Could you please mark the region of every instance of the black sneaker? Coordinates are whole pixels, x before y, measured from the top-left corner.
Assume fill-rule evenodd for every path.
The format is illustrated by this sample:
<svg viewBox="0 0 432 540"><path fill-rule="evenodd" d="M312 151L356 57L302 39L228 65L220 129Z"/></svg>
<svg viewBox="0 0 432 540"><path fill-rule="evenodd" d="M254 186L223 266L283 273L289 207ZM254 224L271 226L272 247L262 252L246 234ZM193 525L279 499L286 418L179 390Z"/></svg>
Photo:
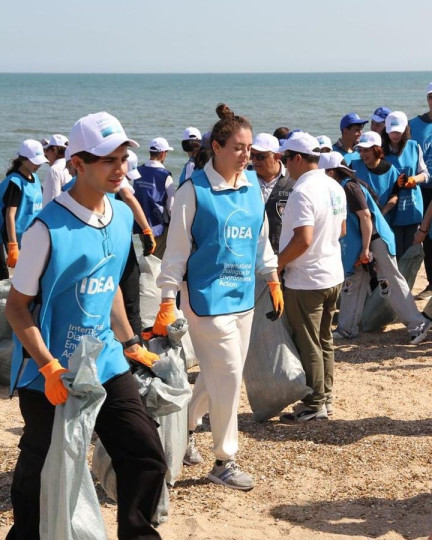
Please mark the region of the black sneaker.
<svg viewBox="0 0 432 540"><path fill-rule="evenodd" d="M295 408L292 413L285 413L280 416L280 423L305 423L312 420L328 420L328 415L327 410L324 404L320 409L316 410L308 408L308 406L304 404L301 404Z"/></svg>

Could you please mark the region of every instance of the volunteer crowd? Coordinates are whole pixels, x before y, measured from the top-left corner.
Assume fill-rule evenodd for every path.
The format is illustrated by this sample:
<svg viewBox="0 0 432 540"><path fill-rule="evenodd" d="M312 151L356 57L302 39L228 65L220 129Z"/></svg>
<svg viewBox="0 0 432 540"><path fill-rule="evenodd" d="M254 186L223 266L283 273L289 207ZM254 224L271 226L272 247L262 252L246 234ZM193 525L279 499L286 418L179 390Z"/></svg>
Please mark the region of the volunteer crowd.
<svg viewBox="0 0 432 540"><path fill-rule="evenodd" d="M354 339L359 334L366 297L376 288L407 328L409 343L418 344L425 340L432 321L418 308L397 263L413 245L422 244L428 284L418 299L432 297L432 81L426 88L427 111L409 120L406 114L382 105L368 115L349 112L340 118L340 138L332 143L328 136L279 126L253 136L251 122L222 103L215 109L219 119L209 132L202 134L196 126L184 129L180 144L188 158L178 179L169 172L169 152L174 149L161 135L148 142L146 155L137 156L139 144L128 137L118 119L105 112L90 114L77 121L68 136L55 133L42 140L23 140L0 186L0 279L9 279L9 268L15 268L6 313L16 337L12 363L11 395L17 390L26 427L12 487L15 524L7 538L33 538L38 524L40 472L49 446L54 407L65 403L69 393L60 376L67 370L66 333L73 326L76 343L88 332L107 344L96 365L108 397L95 428L112 458L118 481L119 538L159 538L150 521L160 495L165 469L164 456L154 425L149 421L129 375L129 362L152 366L159 358L146 350L139 308L139 268L131 234L139 234L144 257L152 254L161 259L161 272L157 279L162 301L151 333L164 336L181 309L186 318L200 369L189 407L189 442L183 461L189 467L202 462L197 435L203 416L209 412L215 461L208 477L212 482L244 491L254 488L254 479L234 460L238 449L237 415L243 370L254 314L254 285L256 272L266 279L273 309L266 317L275 323L284 312L311 391L279 420L286 424L328 419L333 413L334 340ZM131 413L138 415L114 437L109 432L109 423ZM116 437L127 442L147 440L138 453L126 448ZM120 396L125 396L124 410L113 413L109 406ZM36 172L42 164L50 165L42 187ZM337 299L341 298L337 326L332 331ZM140 464L141 474L125 464L129 461ZM40 417L47 419L42 430Z"/></svg>

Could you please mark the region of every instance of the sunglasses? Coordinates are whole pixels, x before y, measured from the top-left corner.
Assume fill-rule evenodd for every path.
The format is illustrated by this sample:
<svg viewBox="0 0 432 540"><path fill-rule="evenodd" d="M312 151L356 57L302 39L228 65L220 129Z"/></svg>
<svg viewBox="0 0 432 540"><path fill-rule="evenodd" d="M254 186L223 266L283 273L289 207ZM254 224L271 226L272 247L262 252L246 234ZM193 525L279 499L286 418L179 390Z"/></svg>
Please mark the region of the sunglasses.
<svg viewBox="0 0 432 540"><path fill-rule="evenodd" d="M293 159L296 154L297 153L293 152L287 151L286 153L281 156L281 160L284 165L286 164L289 159Z"/></svg>
<svg viewBox="0 0 432 540"><path fill-rule="evenodd" d="M253 153L251 152L250 156L252 160L263 161L268 158L271 154L272 153Z"/></svg>

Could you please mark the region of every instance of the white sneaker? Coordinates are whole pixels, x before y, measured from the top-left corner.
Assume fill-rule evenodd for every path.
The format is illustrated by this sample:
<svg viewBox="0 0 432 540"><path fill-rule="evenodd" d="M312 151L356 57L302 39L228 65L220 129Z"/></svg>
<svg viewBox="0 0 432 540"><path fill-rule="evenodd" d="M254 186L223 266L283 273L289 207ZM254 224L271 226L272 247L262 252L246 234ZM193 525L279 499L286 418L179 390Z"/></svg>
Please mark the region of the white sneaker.
<svg viewBox="0 0 432 540"><path fill-rule="evenodd" d="M208 479L213 482L234 489L246 491L253 489L255 485L254 480L247 474L241 471L239 467L234 460L224 460L220 466L215 462L214 466L208 476Z"/></svg>
<svg viewBox="0 0 432 540"><path fill-rule="evenodd" d="M195 440L195 434L191 433L189 436L188 446L186 450L185 454L183 458L183 463L190 466L198 464L204 461L196 447Z"/></svg>
<svg viewBox="0 0 432 540"><path fill-rule="evenodd" d="M426 337L432 323L432 321L426 320L418 326L414 331L410 332L410 343L413 344L418 344L422 342Z"/></svg>

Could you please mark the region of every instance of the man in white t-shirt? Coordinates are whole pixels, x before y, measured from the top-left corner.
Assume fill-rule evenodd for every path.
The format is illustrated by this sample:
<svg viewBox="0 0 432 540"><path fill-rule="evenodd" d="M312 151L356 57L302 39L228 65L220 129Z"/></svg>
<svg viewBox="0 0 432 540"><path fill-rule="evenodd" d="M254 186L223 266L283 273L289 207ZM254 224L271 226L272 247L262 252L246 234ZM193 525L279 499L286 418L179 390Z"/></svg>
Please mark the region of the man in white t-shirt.
<svg viewBox="0 0 432 540"><path fill-rule="evenodd" d="M71 180L72 176L66 166L65 152L68 145L68 138L60 134L53 134L50 138L47 145L44 146L44 153L49 162L50 169L44 180L43 189L43 199L42 201L43 207L61 193L63 186Z"/></svg>
<svg viewBox="0 0 432 540"><path fill-rule="evenodd" d="M346 199L343 187L318 170L319 150L319 141L307 133L297 132L284 142L280 149L286 159L286 165L291 178L296 180L282 218L282 228L279 247L279 272L284 271L285 303L287 316L306 376L306 383L313 390L292 413L281 415L281 422L304 422L315 419L326 419L332 412L332 394L334 353L331 326L337 300L344 277L339 240L340 235L345 235Z"/></svg>

